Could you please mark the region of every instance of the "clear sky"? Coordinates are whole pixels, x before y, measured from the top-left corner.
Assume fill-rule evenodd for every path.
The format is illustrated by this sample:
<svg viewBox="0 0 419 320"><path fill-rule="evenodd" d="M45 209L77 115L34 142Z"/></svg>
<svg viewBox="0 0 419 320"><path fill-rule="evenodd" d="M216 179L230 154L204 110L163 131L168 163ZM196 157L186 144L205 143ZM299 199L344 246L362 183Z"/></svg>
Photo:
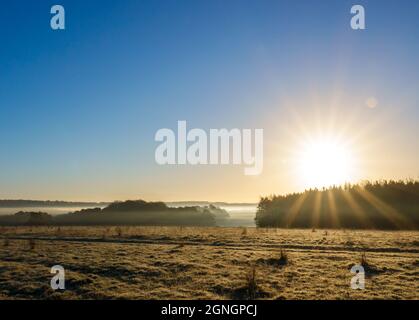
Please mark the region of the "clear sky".
<svg viewBox="0 0 419 320"><path fill-rule="evenodd" d="M308 137L338 137L349 145L353 158L350 179L415 178L419 177L419 98L419 2L414 0L338 1L191 0L115 1L105 0L37 1L1 1L0 19L0 198L50 199L103 201L142 198L146 200L208 200L254 202L262 195L299 191L305 188L297 165L301 143ZM265 141L264 171L259 177L244 176L241 166L158 166L154 159L156 130L166 127L176 129L177 120L186 120L192 128L263 128ZM50 27L50 9L53 4L63 4L66 10L66 31L53 31ZM350 27L350 7L355 4L363 4L366 11L366 30L353 31Z"/></svg>

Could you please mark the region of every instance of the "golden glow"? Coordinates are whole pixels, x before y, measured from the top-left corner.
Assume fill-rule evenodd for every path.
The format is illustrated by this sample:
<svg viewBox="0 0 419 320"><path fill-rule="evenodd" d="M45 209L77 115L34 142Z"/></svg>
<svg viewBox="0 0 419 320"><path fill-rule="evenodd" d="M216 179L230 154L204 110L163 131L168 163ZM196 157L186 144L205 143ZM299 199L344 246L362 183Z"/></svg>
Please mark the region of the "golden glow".
<svg viewBox="0 0 419 320"><path fill-rule="evenodd" d="M353 168L353 156L349 149L348 145L336 139L328 138L320 138L322 139L310 140L301 145L302 151L298 154L297 165L297 171L303 185L307 188L319 188L334 185L339 185L352 180Z"/></svg>

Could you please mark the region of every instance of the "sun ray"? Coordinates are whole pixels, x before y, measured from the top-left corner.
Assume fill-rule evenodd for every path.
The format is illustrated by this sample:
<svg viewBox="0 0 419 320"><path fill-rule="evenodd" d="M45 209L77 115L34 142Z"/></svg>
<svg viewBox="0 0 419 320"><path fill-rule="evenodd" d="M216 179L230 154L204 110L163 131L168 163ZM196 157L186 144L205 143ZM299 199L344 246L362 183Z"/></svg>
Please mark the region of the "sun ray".
<svg viewBox="0 0 419 320"><path fill-rule="evenodd" d="M357 203L352 195L351 195L349 190L341 190L341 193L343 197L350 207L351 207L352 211L357 219L362 225L366 225L369 227L374 227L374 225L371 220L367 215L364 209Z"/></svg>
<svg viewBox="0 0 419 320"><path fill-rule="evenodd" d="M408 222L399 212L383 201L375 196L364 188L362 189L356 189L359 195L362 197L378 210L378 212L382 214L385 218L395 226L400 229L404 227L409 225Z"/></svg>
<svg viewBox="0 0 419 320"><path fill-rule="evenodd" d="M334 228L338 228L340 227L340 223L339 218L337 212L336 204L334 196L334 191L332 190L328 190L327 193L328 206L329 208L328 213L329 213L332 225Z"/></svg>
<svg viewBox="0 0 419 320"><path fill-rule="evenodd" d="M312 219L312 227L318 228L319 227L320 213L322 202L322 196L323 196L322 192L316 191Z"/></svg>
<svg viewBox="0 0 419 320"><path fill-rule="evenodd" d="M292 227L292 223L293 223L295 219L298 215L303 204L307 196L307 193L302 193L304 194L299 195L297 199L292 205L288 212L286 220L286 224L288 227Z"/></svg>

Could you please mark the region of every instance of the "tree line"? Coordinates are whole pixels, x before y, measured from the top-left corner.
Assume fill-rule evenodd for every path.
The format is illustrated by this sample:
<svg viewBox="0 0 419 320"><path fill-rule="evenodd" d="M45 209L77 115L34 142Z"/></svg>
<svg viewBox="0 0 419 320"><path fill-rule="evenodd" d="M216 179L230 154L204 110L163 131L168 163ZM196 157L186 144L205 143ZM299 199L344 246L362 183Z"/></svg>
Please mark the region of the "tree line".
<svg viewBox="0 0 419 320"><path fill-rule="evenodd" d="M384 180L372 182L368 181L356 184L347 184L320 189L310 189L303 192L284 195L274 195L260 198L255 220L257 227L309 228L339 228L362 229L407 230L419 230L419 180Z"/></svg>

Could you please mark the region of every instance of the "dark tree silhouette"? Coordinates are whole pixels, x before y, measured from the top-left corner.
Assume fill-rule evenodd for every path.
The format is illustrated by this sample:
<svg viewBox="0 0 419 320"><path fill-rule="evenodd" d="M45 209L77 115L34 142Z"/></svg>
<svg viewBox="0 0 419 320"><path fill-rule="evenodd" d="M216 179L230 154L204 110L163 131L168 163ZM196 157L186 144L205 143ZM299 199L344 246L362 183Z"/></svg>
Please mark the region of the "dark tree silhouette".
<svg viewBox="0 0 419 320"><path fill-rule="evenodd" d="M313 189L307 190L302 193L296 193L283 196L276 196L262 197L258 205L258 209L255 220L258 227L318 228L346 228L369 229L419 229L419 181L414 180L400 181L384 181L366 182L359 184L347 184L340 186L334 186L323 190Z"/></svg>

